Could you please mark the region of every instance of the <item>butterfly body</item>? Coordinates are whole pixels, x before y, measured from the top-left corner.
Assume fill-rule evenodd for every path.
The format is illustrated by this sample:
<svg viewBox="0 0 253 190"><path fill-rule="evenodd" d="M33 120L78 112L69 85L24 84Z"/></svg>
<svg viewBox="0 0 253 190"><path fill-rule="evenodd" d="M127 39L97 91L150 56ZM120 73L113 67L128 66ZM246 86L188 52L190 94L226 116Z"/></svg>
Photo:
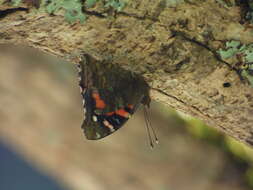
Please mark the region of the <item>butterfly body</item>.
<svg viewBox="0 0 253 190"><path fill-rule="evenodd" d="M99 61L92 57L86 54L84 54L78 66L80 91L82 96L84 109L84 120L82 126L82 128L87 139L92 140L100 139L111 134L121 127L130 117L133 114L140 104L149 105L150 101L149 94L149 87L142 77L129 71L125 70L118 66L107 61Z"/></svg>

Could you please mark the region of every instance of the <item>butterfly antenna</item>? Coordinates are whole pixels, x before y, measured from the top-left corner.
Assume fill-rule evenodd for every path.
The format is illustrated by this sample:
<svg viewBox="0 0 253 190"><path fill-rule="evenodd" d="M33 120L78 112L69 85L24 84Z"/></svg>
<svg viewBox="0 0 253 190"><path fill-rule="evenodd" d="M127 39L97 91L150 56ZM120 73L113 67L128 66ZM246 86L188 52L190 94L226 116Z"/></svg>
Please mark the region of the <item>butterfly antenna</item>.
<svg viewBox="0 0 253 190"><path fill-rule="evenodd" d="M154 147L154 142L152 137L151 136L150 130L149 127L150 129L150 124L148 118L147 120L148 114L146 109L144 106L144 118L145 116L146 127L147 131L150 144L151 149L155 148Z"/></svg>
<svg viewBox="0 0 253 190"><path fill-rule="evenodd" d="M158 138L154 129L152 125L150 120L150 116L148 110L147 111L147 106L144 106L144 109L146 113L146 119L144 119L148 121L145 123L149 123L149 127L151 128L153 136L154 136L156 144L160 143L159 142Z"/></svg>
<svg viewBox="0 0 253 190"><path fill-rule="evenodd" d="M144 106L144 115L146 126L147 134L149 141L151 149L152 149L154 148L154 144L152 139L151 136L149 126L149 124L146 118L147 116L147 112Z"/></svg>

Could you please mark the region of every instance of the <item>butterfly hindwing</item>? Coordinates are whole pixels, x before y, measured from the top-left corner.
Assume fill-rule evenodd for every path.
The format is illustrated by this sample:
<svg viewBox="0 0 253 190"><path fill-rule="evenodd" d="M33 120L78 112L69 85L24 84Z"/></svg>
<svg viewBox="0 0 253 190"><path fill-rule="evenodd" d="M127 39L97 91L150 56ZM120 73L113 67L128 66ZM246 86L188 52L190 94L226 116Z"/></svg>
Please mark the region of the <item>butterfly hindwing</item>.
<svg viewBox="0 0 253 190"><path fill-rule="evenodd" d="M106 114L98 114L94 112L93 112L91 117L89 118L91 119L86 118L83 122L82 127L84 131L86 138L90 140L96 140L104 137L109 135L117 130L123 126L125 122L130 118L131 113L128 112L128 108L123 108L119 110L117 110L114 112L110 112Z"/></svg>

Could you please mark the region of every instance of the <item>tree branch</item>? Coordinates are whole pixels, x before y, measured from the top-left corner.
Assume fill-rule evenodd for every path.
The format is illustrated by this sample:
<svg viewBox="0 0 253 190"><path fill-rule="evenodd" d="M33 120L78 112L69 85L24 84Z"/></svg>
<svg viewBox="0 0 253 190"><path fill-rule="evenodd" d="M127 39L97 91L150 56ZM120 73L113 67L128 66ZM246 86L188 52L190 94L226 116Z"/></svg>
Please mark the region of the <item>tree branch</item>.
<svg viewBox="0 0 253 190"><path fill-rule="evenodd" d="M152 97L156 100L198 118L243 142L253 145L253 89L238 76L237 68L219 57L216 51L223 46L225 41L235 39L243 43L253 42L252 31L240 24L240 8L235 6L227 8L221 6L213 0L201 1L194 3L182 3L172 7L162 0L144 0L142 1L130 1L124 10L111 16L97 7L85 11L89 16L84 24L70 24L66 22L61 14L51 16L45 13L27 13L23 11L14 11L10 14L4 14L0 21L0 44L17 44L31 46L58 56L70 60L82 51L100 58L112 57L112 61L119 64L126 69L135 71L143 76L152 88Z"/></svg>

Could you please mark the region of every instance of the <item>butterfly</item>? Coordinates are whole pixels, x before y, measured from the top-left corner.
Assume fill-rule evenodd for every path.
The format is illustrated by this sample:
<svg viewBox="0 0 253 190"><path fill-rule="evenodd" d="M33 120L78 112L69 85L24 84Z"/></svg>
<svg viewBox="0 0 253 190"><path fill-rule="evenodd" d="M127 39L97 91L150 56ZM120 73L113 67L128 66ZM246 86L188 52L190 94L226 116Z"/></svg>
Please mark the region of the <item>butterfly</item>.
<svg viewBox="0 0 253 190"><path fill-rule="evenodd" d="M108 60L99 60L87 54L83 54L78 65L77 63L80 90L83 102L84 120L82 124L82 128L87 139L92 140L97 140L106 137L122 127L135 112L138 107L142 104L145 106L149 106L151 100L149 94L150 87L142 77L130 71L124 69L117 64L113 64Z"/></svg>

